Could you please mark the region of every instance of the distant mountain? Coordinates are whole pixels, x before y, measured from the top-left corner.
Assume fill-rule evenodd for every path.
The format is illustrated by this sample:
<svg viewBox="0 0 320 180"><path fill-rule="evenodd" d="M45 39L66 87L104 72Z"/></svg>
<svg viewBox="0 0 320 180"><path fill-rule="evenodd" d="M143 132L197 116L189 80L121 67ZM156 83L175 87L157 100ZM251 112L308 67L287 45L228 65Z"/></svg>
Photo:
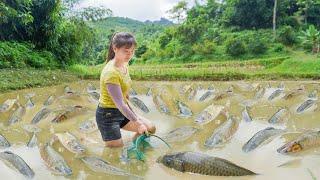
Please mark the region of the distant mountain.
<svg viewBox="0 0 320 180"><path fill-rule="evenodd" d="M164 18L162 18L158 21L147 21L143 22L136 20L128 18L122 17L107 17L107 18L92 22L89 22L89 25L97 30L100 36L99 38L101 41L105 41L109 39L114 32L124 31L126 32L130 32L136 35L136 36L139 42L144 41L153 38L158 35L158 33L163 31L163 29L169 26L173 25L174 24L170 21Z"/></svg>
<svg viewBox="0 0 320 180"><path fill-rule="evenodd" d="M152 21L148 20L144 22L148 24L152 24L167 25L173 25L175 24L171 21L165 18L160 18L162 19L156 21Z"/></svg>

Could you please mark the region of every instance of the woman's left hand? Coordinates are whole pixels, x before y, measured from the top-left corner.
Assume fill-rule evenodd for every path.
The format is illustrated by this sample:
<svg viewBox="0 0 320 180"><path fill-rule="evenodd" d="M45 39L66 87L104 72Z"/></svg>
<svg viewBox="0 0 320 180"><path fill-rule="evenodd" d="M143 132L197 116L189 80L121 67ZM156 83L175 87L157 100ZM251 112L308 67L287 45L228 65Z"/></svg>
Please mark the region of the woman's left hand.
<svg viewBox="0 0 320 180"><path fill-rule="evenodd" d="M138 133L140 134L144 134L144 133L148 134L148 130L145 124L144 124L140 121L139 120L137 121L138 125Z"/></svg>

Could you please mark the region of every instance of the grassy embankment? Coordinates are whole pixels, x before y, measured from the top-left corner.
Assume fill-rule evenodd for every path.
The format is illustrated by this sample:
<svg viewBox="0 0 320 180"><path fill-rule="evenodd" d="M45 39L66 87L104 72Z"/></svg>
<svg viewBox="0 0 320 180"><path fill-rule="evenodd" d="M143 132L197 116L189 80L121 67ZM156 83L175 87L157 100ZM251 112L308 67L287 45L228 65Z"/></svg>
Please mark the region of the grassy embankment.
<svg viewBox="0 0 320 180"><path fill-rule="evenodd" d="M72 82L80 79L77 76L72 73L60 70L41 70L29 68L26 69L1 69L0 72L0 92L4 92L12 90L22 89L36 87L48 86L60 84L66 82Z"/></svg>
<svg viewBox="0 0 320 180"><path fill-rule="evenodd" d="M315 55L309 55L302 53L297 53L294 55L261 59L212 62L188 63L184 64L180 63L172 64L137 64L130 66L130 71L132 79L137 80L275 80L320 79L320 58ZM0 70L0 92L4 92L12 90L61 84L65 82L72 82L81 79L94 79L98 80L104 64L94 66L74 65L65 70L53 70L23 69L4 69Z"/></svg>
<svg viewBox="0 0 320 180"><path fill-rule="evenodd" d="M225 61L219 62L203 62L197 63L175 64L138 64L130 66L130 72L132 79L137 80L241 80L245 79L266 80L282 80L286 79L290 80L301 79L320 79L320 58L315 55L300 53L298 52L291 56L286 56L262 59ZM77 65L72 66L68 69L82 78L89 79L98 79L100 75L100 72L103 67L103 63L102 65L87 67L89 66Z"/></svg>

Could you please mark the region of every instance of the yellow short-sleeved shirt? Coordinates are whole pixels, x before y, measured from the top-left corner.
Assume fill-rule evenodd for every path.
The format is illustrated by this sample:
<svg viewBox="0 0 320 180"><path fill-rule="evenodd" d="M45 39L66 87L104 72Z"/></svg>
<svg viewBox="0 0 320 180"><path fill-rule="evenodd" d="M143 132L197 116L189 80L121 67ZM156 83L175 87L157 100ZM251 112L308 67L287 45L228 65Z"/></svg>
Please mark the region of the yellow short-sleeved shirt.
<svg viewBox="0 0 320 180"><path fill-rule="evenodd" d="M102 71L100 78L100 97L99 102L101 107L108 108L116 108L116 106L113 101L107 89L106 83L107 85L107 83L120 85L124 100L127 102L128 101L127 96L129 91L131 87L132 82L128 71L126 74L125 74L118 70L114 65L114 60L110 60L105 66Z"/></svg>

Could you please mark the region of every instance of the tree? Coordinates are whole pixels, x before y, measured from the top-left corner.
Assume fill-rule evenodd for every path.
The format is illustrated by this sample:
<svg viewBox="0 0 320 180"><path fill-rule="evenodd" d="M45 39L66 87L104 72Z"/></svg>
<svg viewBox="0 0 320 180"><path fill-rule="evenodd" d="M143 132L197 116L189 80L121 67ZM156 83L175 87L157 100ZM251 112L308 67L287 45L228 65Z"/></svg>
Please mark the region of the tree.
<svg viewBox="0 0 320 180"><path fill-rule="evenodd" d="M23 41L24 37L26 37L28 32L27 28L33 21L34 20L32 15L31 14L30 9L32 5L32 1L28 0L14 1L16 0L5 0L1 2L0 3L0 40L22 39Z"/></svg>
<svg viewBox="0 0 320 180"><path fill-rule="evenodd" d="M276 37L276 19L277 5L277 0L274 0L273 16L273 30L274 40Z"/></svg>
<svg viewBox="0 0 320 180"><path fill-rule="evenodd" d="M272 10L274 7L274 0L227 0L226 8L225 13L225 18L224 20L227 25L240 27L240 29L249 29L268 28L272 26Z"/></svg>
<svg viewBox="0 0 320 180"><path fill-rule="evenodd" d="M102 7L87 7L82 9L75 12L73 16L82 20L87 21L97 21L105 18L108 17L112 16L112 11L110 9L100 6Z"/></svg>
<svg viewBox="0 0 320 180"><path fill-rule="evenodd" d="M304 23L306 24L308 23L308 19L313 16L311 16L311 12L310 12L316 5L318 9L319 7L320 9L319 5L320 7L320 1L318 0L297 0L297 4L301 7L299 9L299 13L302 17L303 15Z"/></svg>
<svg viewBox="0 0 320 180"><path fill-rule="evenodd" d="M302 40L302 44L307 45L311 45L312 47L312 52L315 53L319 53L320 45L320 31L317 30L314 25L310 25L308 29L304 31L302 31L302 35L298 38Z"/></svg>
<svg viewBox="0 0 320 180"><path fill-rule="evenodd" d="M178 23L181 23L185 18L186 11L189 9L187 7L188 3L184 0L179 2L172 8L167 12L171 14L171 17L170 18L174 20L177 20Z"/></svg>

